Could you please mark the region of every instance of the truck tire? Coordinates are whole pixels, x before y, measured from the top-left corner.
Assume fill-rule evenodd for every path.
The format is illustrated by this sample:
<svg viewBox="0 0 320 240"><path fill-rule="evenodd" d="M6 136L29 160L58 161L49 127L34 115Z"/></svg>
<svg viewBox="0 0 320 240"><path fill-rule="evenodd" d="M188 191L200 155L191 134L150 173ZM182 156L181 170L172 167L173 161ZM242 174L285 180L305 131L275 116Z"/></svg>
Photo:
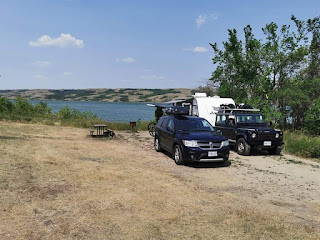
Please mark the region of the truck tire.
<svg viewBox="0 0 320 240"><path fill-rule="evenodd" d="M173 158L176 164L179 165L183 165L184 163L184 162L180 146L178 144L176 145L175 146L173 150Z"/></svg>
<svg viewBox="0 0 320 240"><path fill-rule="evenodd" d="M244 138L239 138L236 143L236 150L239 155L243 155L247 156L249 155L251 150L251 146L247 144L247 143Z"/></svg>
<svg viewBox="0 0 320 240"><path fill-rule="evenodd" d="M282 147L274 147L276 148L268 149L269 154L272 155L280 155L282 150Z"/></svg>

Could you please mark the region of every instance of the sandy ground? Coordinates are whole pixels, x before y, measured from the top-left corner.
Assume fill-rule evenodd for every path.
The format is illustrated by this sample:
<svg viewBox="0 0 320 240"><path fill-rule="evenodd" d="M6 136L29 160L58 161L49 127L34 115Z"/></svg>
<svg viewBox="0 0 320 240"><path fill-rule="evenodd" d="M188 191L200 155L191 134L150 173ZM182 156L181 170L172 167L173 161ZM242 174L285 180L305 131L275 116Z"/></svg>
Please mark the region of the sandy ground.
<svg viewBox="0 0 320 240"><path fill-rule="evenodd" d="M263 152L257 153L253 156L244 157L232 152L228 166L217 164L196 164L185 166L177 166L168 154L154 152L152 139L147 132L132 133L128 132L117 132L117 139L95 139L88 137L88 130L54 126L1 122L0 127L0 239L236 239L320 239L320 163L285 154L281 156L270 156Z"/></svg>

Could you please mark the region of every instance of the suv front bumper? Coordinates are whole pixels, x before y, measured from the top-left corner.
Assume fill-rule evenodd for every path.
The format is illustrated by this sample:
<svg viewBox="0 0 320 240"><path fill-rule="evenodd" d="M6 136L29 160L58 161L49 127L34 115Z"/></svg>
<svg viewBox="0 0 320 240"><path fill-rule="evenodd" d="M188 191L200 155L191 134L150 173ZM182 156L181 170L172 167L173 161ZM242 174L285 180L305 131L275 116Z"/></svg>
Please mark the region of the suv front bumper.
<svg viewBox="0 0 320 240"><path fill-rule="evenodd" d="M250 139L247 143L251 146L264 149L268 149L276 147L279 147L285 144L284 143L283 141L276 141L268 140L271 142L271 146L265 146L264 143L265 141L269 141L267 140L263 141L259 140L260 141L252 140Z"/></svg>
<svg viewBox="0 0 320 240"><path fill-rule="evenodd" d="M186 147L182 144L181 148L183 157L185 161L200 162L220 162L227 161L229 157L229 154L230 150L229 146L220 148L218 149L205 150L198 147L194 148L190 147ZM217 152L217 156L211 157L208 156L208 152L213 152L211 151L215 151Z"/></svg>

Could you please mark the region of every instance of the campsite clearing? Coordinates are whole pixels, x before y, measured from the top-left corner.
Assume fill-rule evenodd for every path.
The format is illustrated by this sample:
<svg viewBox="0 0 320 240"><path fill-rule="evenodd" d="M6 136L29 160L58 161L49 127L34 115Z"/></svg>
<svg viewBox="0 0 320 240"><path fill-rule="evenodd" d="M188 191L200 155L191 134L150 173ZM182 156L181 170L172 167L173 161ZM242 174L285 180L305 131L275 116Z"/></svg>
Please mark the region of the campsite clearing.
<svg viewBox="0 0 320 240"><path fill-rule="evenodd" d="M154 151L152 139L147 132L134 133L118 131L115 139L99 139L90 137L86 129L7 122L1 121L0 129L0 239L158 239L320 239L320 166L318 162L287 155L279 156L271 156L260 153L253 156L240 156L232 152L230 158L230 166L222 166L218 164L197 164L189 166L177 166L169 156Z"/></svg>

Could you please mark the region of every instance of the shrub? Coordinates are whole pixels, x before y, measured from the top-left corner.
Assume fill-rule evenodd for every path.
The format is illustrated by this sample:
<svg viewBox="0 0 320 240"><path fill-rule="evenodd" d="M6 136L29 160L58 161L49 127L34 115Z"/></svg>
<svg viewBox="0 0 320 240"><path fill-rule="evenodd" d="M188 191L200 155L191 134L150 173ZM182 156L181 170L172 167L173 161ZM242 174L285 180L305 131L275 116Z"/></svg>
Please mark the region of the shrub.
<svg viewBox="0 0 320 240"><path fill-rule="evenodd" d="M26 100L19 98L12 102L6 98L0 97L0 118L9 120L29 122L35 123L39 122L43 124L53 125L55 122L60 121L61 125L85 128L89 128L93 126L93 124L98 124L102 123L107 124L110 129L115 130L131 130L131 127L129 123L112 123L104 121L100 119L96 115L91 112L82 112L76 109L72 109L68 106L63 107L56 113L52 113L52 109L48 107L46 103L41 102L37 104L33 105ZM147 130L147 127L150 122L143 122L142 123L140 119L137 123L136 130Z"/></svg>
<svg viewBox="0 0 320 240"><path fill-rule="evenodd" d="M292 131L286 131L284 134L285 150L290 153L301 156L306 157L316 158L320 158L320 137L311 136L299 131L290 132Z"/></svg>

